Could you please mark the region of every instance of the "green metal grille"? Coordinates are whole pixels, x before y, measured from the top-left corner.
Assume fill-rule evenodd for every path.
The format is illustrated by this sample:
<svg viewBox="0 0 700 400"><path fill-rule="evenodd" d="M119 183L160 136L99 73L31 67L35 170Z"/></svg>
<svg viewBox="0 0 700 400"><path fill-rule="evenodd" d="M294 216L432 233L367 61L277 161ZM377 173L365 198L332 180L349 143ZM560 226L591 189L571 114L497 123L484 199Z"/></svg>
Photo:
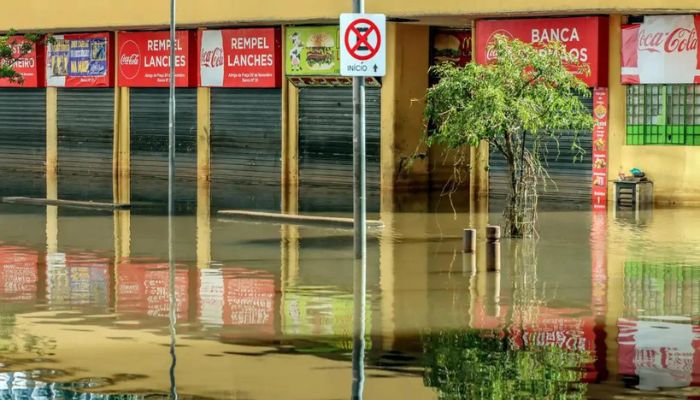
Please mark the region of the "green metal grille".
<svg viewBox="0 0 700 400"><path fill-rule="evenodd" d="M629 85L627 89L627 136L626 144L631 145L700 145L700 85Z"/></svg>

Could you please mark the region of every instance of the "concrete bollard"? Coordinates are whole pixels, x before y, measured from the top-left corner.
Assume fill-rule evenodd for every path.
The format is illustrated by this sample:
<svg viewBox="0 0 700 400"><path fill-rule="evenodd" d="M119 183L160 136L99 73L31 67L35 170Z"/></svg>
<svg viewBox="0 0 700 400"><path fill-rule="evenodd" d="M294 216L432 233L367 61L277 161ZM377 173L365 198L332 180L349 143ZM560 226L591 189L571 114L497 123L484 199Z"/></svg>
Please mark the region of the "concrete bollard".
<svg viewBox="0 0 700 400"><path fill-rule="evenodd" d="M487 271L500 271L501 258L500 239L500 226L489 225L486 229L486 259Z"/></svg>
<svg viewBox="0 0 700 400"><path fill-rule="evenodd" d="M476 250L476 229L464 229L463 234L463 253L474 253Z"/></svg>

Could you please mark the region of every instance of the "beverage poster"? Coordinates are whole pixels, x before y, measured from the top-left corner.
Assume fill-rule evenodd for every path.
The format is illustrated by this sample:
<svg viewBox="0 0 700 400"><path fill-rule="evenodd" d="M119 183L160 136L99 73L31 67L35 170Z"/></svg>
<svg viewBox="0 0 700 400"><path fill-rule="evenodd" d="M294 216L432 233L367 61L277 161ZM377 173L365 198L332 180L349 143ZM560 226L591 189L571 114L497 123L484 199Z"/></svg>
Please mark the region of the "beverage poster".
<svg viewBox="0 0 700 400"><path fill-rule="evenodd" d="M316 26L296 27L292 26L287 28L285 53L287 75L340 75L339 51L339 26Z"/></svg>

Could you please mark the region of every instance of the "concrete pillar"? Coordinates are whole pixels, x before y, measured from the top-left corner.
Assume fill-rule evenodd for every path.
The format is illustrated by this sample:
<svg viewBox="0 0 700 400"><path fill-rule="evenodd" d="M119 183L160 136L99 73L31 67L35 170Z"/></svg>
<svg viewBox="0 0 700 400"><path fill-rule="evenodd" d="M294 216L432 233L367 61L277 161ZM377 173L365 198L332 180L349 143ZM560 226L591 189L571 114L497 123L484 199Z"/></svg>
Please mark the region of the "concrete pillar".
<svg viewBox="0 0 700 400"><path fill-rule="evenodd" d="M201 87L197 89L197 174L198 182L210 181L211 155L210 145L211 123L211 88Z"/></svg>
<svg viewBox="0 0 700 400"><path fill-rule="evenodd" d="M130 89L125 87L115 87L114 122L113 165L113 195L115 203L130 203Z"/></svg>
<svg viewBox="0 0 700 400"><path fill-rule="evenodd" d="M621 25L625 22L626 17L619 15L611 15L609 19L609 52L608 56L609 62L608 82L609 88L609 117L608 124L609 128L608 151L609 156L608 169L608 176L609 182L608 193L614 193L613 181L616 179L619 172L623 167L622 154L622 148L625 144L626 130L626 91L625 86L621 84ZM608 194L608 201L612 203L614 196Z"/></svg>
<svg viewBox="0 0 700 400"><path fill-rule="evenodd" d="M47 87L46 92L46 197L50 199L57 199L57 180L58 155L57 102L57 88L53 87Z"/></svg>
<svg viewBox="0 0 700 400"><path fill-rule="evenodd" d="M382 82L381 106L381 178L382 196L392 196L394 191L401 188L425 188L428 183L428 163L424 160L416 160L408 174L406 170L406 162L418 149L424 134L423 125L424 98L428 85L429 47L429 26L387 23L387 73Z"/></svg>
<svg viewBox="0 0 700 400"><path fill-rule="evenodd" d="M282 211L288 213L298 213L299 158L299 126L298 121L299 99L298 101L299 92L297 88L286 80L286 76L283 74L282 91L282 202Z"/></svg>

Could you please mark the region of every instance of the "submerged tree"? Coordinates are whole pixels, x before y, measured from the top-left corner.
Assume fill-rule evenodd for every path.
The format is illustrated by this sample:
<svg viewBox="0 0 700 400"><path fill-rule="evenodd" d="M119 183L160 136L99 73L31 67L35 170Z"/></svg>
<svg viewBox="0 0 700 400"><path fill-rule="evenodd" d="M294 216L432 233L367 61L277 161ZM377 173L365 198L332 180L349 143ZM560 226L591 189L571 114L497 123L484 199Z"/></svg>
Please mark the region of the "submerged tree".
<svg viewBox="0 0 700 400"><path fill-rule="evenodd" d="M0 79L8 79L12 82L23 84L23 78L21 74L16 71L14 67L17 62L33 50L35 45L43 39L42 35L38 34L29 34L23 35L24 40L19 40L15 38L17 36L16 32L11 30L5 34L0 36Z"/></svg>
<svg viewBox="0 0 700 400"><path fill-rule="evenodd" d="M558 42L545 43L538 47L498 35L489 50L495 60L487 65L471 63L461 68L446 63L433 67L432 71L440 81L427 91L425 117L429 127L429 133L426 140L428 146L440 145L457 152L457 156L451 159L454 166L452 186L462 183L461 170L468 158L469 148L478 146L483 140L505 158L508 168L508 196L504 215L506 224L505 233L513 238L534 234L536 214L538 184L546 184L548 177L544 157L546 152L559 150L548 148L547 143L556 143L562 129L591 130L593 125L592 115L580 100L581 96L591 96L586 84L576 77L574 73L589 74L588 66L580 62ZM574 148L580 156L584 153L575 137Z"/></svg>

